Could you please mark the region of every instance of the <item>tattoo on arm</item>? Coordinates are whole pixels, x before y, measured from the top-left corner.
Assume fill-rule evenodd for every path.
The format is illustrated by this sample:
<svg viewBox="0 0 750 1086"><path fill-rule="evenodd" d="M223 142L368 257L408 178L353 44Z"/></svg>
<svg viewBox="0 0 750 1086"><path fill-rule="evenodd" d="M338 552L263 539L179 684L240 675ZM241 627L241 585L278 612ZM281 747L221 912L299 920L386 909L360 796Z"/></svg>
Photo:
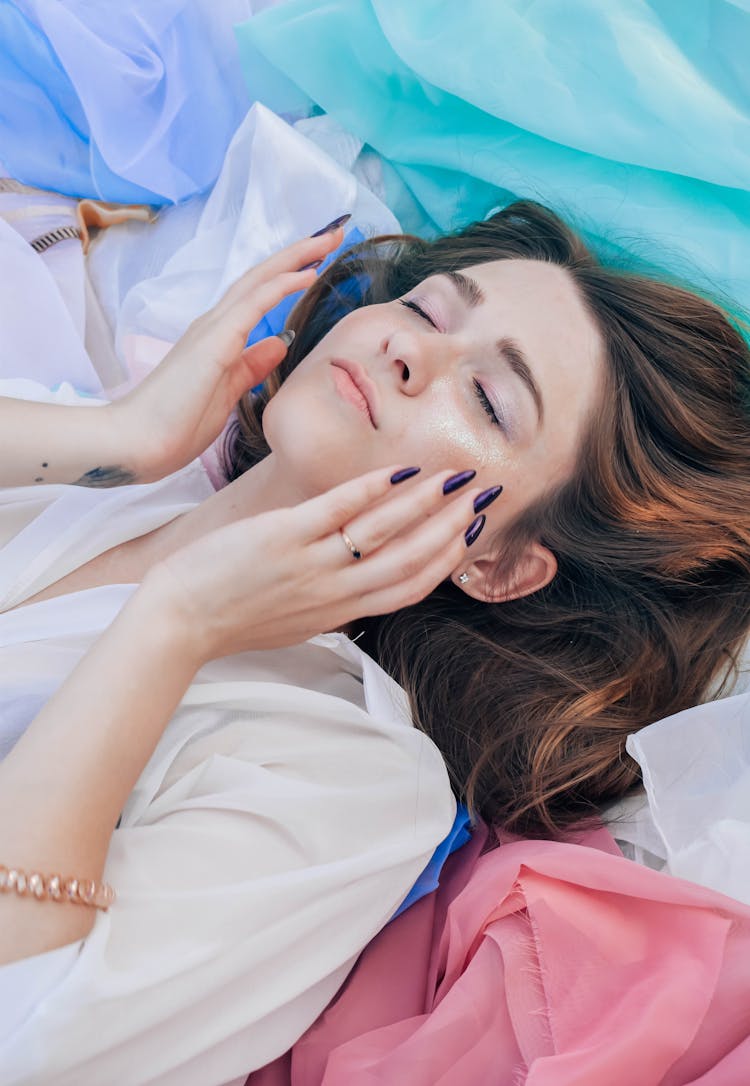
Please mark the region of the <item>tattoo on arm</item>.
<svg viewBox="0 0 750 1086"><path fill-rule="evenodd" d="M90 487L111 487L127 485L136 482L136 474L117 465L98 466L87 472L75 481L74 485Z"/></svg>

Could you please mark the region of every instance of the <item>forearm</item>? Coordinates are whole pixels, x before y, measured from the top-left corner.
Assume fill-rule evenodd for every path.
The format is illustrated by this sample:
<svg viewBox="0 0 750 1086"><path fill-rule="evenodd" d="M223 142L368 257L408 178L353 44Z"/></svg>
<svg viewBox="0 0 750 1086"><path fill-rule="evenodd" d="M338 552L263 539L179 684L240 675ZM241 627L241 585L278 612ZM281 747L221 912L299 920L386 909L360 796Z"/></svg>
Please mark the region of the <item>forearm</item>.
<svg viewBox="0 0 750 1086"><path fill-rule="evenodd" d="M101 880L111 835L123 806L171 716L200 665L176 625L165 615L159 595L147 580L39 714L0 767L0 863L29 870ZM72 904L38 903L12 894L0 895L0 963L30 956L85 937L94 921L93 910Z"/></svg>
<svg viewBox="0 0 750 1086"><path fill-rule="evenodd" d="M35 402L0 396L0 486L22 486L43 483L70 483L87 486L113 486L140 481L141 466L136 463L135 450L127 449L113 406L80 406Z"/></svg>

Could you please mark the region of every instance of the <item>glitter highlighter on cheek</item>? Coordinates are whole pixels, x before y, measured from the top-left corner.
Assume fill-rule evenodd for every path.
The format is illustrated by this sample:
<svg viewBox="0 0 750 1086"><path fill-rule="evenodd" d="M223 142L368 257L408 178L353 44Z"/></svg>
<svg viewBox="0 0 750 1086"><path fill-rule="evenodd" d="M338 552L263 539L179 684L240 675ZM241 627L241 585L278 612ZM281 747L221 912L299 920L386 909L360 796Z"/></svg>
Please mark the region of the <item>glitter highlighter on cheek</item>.
<svg viewBox="0 0 750 1086"><path fill-rule="evenodd" d="M424 435L429 447L448 460L454 457L470 457L467 462L479 467L487 464L504 463L506 455L506 443L498 436L493 437L493 433L476 406L466 400L457 402L455 385L447 375L433 383L433 395L428 409L423 415Z"/></svg>

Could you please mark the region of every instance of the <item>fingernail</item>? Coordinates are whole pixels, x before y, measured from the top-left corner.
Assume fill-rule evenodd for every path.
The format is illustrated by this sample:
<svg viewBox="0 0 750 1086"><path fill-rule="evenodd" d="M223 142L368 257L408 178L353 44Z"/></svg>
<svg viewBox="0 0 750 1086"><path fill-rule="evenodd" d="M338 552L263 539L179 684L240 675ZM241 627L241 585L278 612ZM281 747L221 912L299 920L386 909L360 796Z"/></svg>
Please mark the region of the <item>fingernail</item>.
<svg viewBox="0 0 750 1086"><path fill-rule="evenodd" d="M317 237L333 231L348 222L351 218L351 214L347 213L340 216L333 220L325 226L312 234L311 237Z"/></svg>
<svg viewBox="0 0 750 1086"><path fill-rule="evenodd" d="M476 470L468 470L456 474L447 479L444 483L442 488L445 495L451 494L466 484L474 478L476 474Z"/></svg>
<svg viewBox="0 0 750 1086"><path fill-rule="evenodd" d="M297 270L301 272L307 270L313 269L317 269L323 263L323 259L319 259L306 264Z"/></svg>
<svg viewBox="0 0 750 1086"><path fill-rule="evenodd" d="M465 533L465 539L467 547L472 545L478 537L482 530L486 521L486 517L482 514L474 519Z"/></svg>
<svg viewBox="0 0 750 1086"><path fill-rule="evenodd" d="M503 489L502 485L498 485L490 488L480 493L475 499L473 505L475 513L479 513L486 508L502 493Z"/></svg>
<svg viewBox="0 0 750 1086"><path fill-rule="evenodd" d="M295 331L291 329L287 329L278 334L278 337L287 348L289 347L295 338Z"/></svg>
<svg viewBox="0 0 750 1086"><path fill-rule="evenodd" d="M391 484L397 484L414 476L422 470L418 467L409 467L398 471L393 474L390 479Z"/></svg>

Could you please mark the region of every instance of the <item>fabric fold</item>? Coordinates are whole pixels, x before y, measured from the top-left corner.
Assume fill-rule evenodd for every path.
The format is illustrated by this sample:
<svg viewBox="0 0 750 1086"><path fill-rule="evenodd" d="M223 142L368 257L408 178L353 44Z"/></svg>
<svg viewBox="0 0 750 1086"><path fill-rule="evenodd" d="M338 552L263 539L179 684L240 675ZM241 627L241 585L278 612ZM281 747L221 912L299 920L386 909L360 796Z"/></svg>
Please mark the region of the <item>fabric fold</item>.
<svg viewBox="0 0 750 1086"><path fill-rule="evenodd" d="M701 0L682 6L660 0L631 0L605 5L589 0L571 6L563 0L531 5L524 0L480 0L466 8L432 0L406 5L393 0L288 0L236 29L250 96L274 108L297 97L326 112L382 156L387 199L406 231L445 231L485 216L492 207L518 197L537 199L576 220L591 240L615 258L665 270L750 307L750 87L745 73L750 11L730 0Z"/></svg>
<svg viewBox="0 0 750 1086"><path fill-rule="evenodd" d="M161 0L156 4L140 0L115 8L82 0L1 0L0 5L0 82L3 104L0 114L0 141L3 162L9 173L23 182L66 193L126 203L160 204L180 201L209 187L217 176L230 138L251 104L243 84L232 26L253 14L253 0Z"/></svg>
<svg viewBox="0 0 750 1086"><path fill-rule="evenodd" d="M638 866L613 853L611 838L602 830L585 835L580 842L514 841L481 853L488 829L479 826L474 841L448 859L439 890L386 927L366 949L337 997L285 1058L250 1076L247 1086L344 1086L349 1083L463 1086L467 1082L509 1082L540 1086L682 1086L695 1082L736 1086L750 1031L750 909L718 893Z"/></svg>

